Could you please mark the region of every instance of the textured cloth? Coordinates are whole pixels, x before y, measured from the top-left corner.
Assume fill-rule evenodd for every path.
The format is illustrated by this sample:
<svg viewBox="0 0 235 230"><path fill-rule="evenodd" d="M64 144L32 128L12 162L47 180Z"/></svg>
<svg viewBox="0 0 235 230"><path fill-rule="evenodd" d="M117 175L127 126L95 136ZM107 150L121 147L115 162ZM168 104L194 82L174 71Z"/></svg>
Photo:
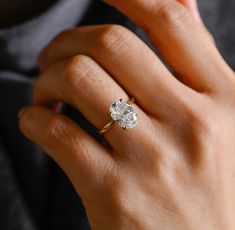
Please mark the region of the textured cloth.
<svg viewBox="0 0 235 230"><path fill-rule="evenodd" d="M23 106L30 104L33 81L39 73L36 64L38 54L42 47L55 35L66 28L82 25L109 23L116 23L124 25L131 29L147 42L146 38L141 30L137 28L123 16L115 10L99 1L85 0L60 0L53 4L45 11L36 17L13 27L0 30L0 102L1 106L0 113L0 230L60 230L64 229L75 230L84 230L89 228L84 209L71 184L61 170L38 147L25 139L18 129L17 111ZM231 0L216 0L210 1L200 0L199 4L201 12L209 29L215 37L219 48L225 58L234 70L235 64L234 48L235 36L235 3ZM76 121L90 133L97 138L95 130L79 113L70 107L66 107L64 113Z"/></svg>

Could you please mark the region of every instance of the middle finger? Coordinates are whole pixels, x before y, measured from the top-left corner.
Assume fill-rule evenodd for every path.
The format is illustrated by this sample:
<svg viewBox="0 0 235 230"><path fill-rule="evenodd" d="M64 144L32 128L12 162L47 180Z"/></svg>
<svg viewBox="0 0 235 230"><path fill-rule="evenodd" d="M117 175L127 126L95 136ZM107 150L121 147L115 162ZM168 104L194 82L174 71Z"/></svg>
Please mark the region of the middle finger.
<svg viewBox="0 0 235 230"><path fill-rule="evenodd" d="M106 70L127 92L135 97L142 108L151 114L163 119L169 114L169 107L178 102L192 101L192 96L195 92L183 84L174 77L152 51L134 34L123 27L115 25L103 25L101 26L92 26L84 27L67 31L61 34L51 42L44 52L44 68L49 65L61 59L78 54L82 54L90 56Z"/></svg>

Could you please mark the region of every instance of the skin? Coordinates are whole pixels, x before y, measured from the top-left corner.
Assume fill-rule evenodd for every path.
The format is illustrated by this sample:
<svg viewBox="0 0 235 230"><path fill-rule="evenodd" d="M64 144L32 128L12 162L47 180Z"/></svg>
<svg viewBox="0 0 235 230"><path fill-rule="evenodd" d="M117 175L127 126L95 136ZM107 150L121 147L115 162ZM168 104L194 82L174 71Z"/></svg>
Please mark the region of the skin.
<svg viewBox="0 0 235 230"><path fill-rule="evenodd" d="M120 26L112 25L91 26L68 30L57 36L42 52L39 63L42 73L35 83L33 95L33 105L25 108L19 113L19 126L23 133L30 139L39 145L58 163L68 176L83 201L92 229L105 230L118 230L131 229L145 230L168 229L190 230L199 229L208 230L235 229L235 195L235 144L234 140L235 130L235 81L234 74L220 55L211 37L199 18L195 2L168 0L107 0L106 2L112 5L132 19L135 23L144 29L161 56L173 71L174 75L168 70L159 58L138 38L130 31ZM104 135L107 142L105 146L98 143L75 123L71 119L51 109L55 103L64 102L79 110L92 123L99 129L111 119L106 112L111 102L121 98L125 101L130 95L136 98L135 110L139 116L139 124L133 129L123 130L117 124Z"/></svg>

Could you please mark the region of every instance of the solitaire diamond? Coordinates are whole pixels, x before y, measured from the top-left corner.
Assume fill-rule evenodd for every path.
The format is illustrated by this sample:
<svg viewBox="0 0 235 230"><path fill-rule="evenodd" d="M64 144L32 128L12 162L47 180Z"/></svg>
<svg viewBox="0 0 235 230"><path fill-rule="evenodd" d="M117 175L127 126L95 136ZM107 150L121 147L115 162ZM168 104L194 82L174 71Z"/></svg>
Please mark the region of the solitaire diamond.
<svg viewBox="0 0 235 230"><path fill-rule="evenodd" d="M132 105L124 102L123 102L121 98L120 100L116 101L113 102L110 106L109 112L113 120L123 128L125 129L130 128L134 128L136 125L138 121L138 115L134 113Z"/></svg>

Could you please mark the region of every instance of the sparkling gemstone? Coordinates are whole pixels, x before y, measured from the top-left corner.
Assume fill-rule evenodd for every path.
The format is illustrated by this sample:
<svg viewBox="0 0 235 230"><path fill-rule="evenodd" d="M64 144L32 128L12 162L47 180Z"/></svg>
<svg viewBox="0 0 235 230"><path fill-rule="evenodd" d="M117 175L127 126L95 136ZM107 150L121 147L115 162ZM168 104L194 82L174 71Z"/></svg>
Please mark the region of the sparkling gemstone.
<svg viewBox="0 0 235 230"><path fill-rule="evenodd" d="M109 112L113 120L117 122L121 127L126 129L129 128L134 128L136 125L138 121L138 115L134 113L133 106L124 102L120 99L120 100L113 102L110 106Z"/></svg>

